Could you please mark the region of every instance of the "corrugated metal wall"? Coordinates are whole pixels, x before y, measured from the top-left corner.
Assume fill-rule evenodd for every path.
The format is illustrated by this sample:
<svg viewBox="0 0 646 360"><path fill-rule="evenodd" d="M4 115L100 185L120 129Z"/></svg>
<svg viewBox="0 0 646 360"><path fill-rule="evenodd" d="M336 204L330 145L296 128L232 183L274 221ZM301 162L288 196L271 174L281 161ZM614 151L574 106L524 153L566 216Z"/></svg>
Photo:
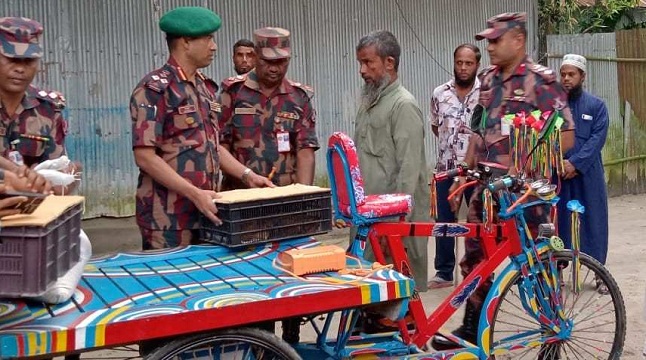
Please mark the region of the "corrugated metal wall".
<svg viewBox="0 0 646 360"><path fill-rule="evenodd" d="M617 55L616 48L616 37L615 33L597 34L554 35L548 36L547 45L549 55L547 64L554 69L559 69L564 54L575 53L588 57L587 66L588 70L584 84L585 89L605 100L609 114L610 124L607 141L603 151L603 159L614 159L622 157L623 143L623 107L620 103L618 83L617 65L615 61L600 59L616 59ZM618 195L623 194L621 176L623 169L623 164L609 166L605 169L608 185L608 190L611 195Z"/></svg>
<svg viewBox="0 0 646 360"><path fill-rule="evenodd" d="M253 29L264 26L280 26L291 30L294 55L288 77L314 86L320 142L324 146L333 130L352 134L357 98L361 84L354 49L359 38L375 29L389 29L399 38L403 51L400 72L402 82L417 98L427 117L431 90L452 77L452 50L460 43L473 41L473 35L484 27L487 17L506 11L527 11L532 21L529 25L530 40L529 49L535 50L536 17L535 2L523 0L472 0L467 3L450 0L270 0L219 0L215 1L143 0L2 0L0 4L0 13L4 16L25 16L40 20L46 28L44 37L45 55L38 83L44 87L64 92L68 100L67 116L70 123L68 146L70 156L84 164L82 191L87 198L86 217L131 215L134 211L133 200L137 171L132 159L130 122L127 106L130 93L140 78L151 70L162 65L168 56L162 34L158 31L157 22L161 14L176 6L185 5L207 6L223 16L223 28L215 35L220 49L213 65L204 71L218 81L234 73L229 54L233 43L241 37L251 38ZM429 167L435 163L435 143L430 135L427 140ZM324 150L317 153L317 175L325 176ZM489 63L485 54L482 65Z"/></svg>
<svg viewBox="0 0 646 360"><path fill-rule="evenodd" d="M611 196L644 192L646 188L646 161L637 159L626 161L620 159L646 155L646 109L643 105L643 100L646 96L646 40L646 30L640 29L611 33L574 35L556 35L548 37L549 66L557 70L562 62L561 56L568 53L577 53L587 57L587 73L584 85L585 89L605 100L608 108L610 123L607 140L603 152L608 190ZM631 112L627 117L625 113L627 103Z"/></svg>

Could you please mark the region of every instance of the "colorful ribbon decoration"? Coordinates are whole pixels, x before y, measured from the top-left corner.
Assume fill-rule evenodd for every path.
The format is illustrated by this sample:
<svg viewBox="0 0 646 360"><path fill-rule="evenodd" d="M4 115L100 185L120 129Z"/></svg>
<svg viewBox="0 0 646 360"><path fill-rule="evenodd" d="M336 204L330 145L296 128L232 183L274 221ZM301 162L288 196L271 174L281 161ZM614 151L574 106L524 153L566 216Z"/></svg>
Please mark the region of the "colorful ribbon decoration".
<svg viewBox="0 0 646 360"><path fill-rule="evenodd" d="M431 219L435 220L437 217L438 212L437 207L437 194L436 181L434 176L431 176L430 193L430 215ZM445 200L447 199L442 199Z"/></svg>
<svg viewBox="0 0 646 360"><path fill-rule="evenodd" d="M560 175L563 170L563 158L562 154L560 129L564 121L560 116L560 113L551 111L541 112L538 110L528 114L524 112L516 114L508 114L503 117L501 127L505 128L509 128L510 146L510 151L512 159L512 165L519 174L527 170L535 177L540 175L545 178L550 178L555 170ZM548 137L544 141L533 153L531 159L527 159L529 154L539 141L539 135L542 129L549 121L552 116L558 117L553 131L549 133ZM527 169L520 169L525 161L528 161Z"/></svg>
<svg viewBox="0 0 646 360"><path fill-rule="evenodd" d="M580 264L580 214L585 213L585 207L577 200L570 200L567 204L567 208L571 213L571 237L572 241L573 263L574 268L572 273L573 289L574 294L578 294L581 290L581 279L579 278Z"/></svg>
<svg viewBox="0 0 646 360"><path fill-rule="evenodd" d="M494 213L493 196L491 191L487 188L485 188L482 195L483 199L483 218L486 231L490 231L494 220Z"/></svg>

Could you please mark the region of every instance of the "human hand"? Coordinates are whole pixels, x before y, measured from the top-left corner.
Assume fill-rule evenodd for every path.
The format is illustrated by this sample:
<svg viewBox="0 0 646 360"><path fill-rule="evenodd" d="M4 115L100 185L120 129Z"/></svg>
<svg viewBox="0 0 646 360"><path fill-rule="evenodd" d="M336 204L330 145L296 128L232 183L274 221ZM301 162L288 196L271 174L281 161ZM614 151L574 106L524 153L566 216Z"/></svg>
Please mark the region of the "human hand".
<svg viewBox="0 0 646 360"><path fill-rule="evenodd" d="M33 170L24 166L20 166L14 173L10 172L5 172L5 184L15 191L30 192L47 194L51 193L51 183L44 177Z"/></svg>
<svg viewBox="0 0 646 360"><path fill-rule="evenodd" d="M567 180L574 178L577 174L576 168L574 166L569 160L564 160L564 169L563 178Z"/></svg>
<svg viewBox="0 0 646 360"><path fill-rule="evenodd" d="M5 183L14 190L18 191L48 194L51 192L52 185L48 180L37 172L23 165L17 168L14 173L6 171L5 174Z"/></svg>
<svg viewBox="0 0 646 360"><path fill-rule="evenodd" d="M248 185L250 188L275 187L275 185L267 178L259 175L253 172L252 171L249 175L248 180Z"/></svg>
<svg viewBox="0 0 646 360"><path fill-rule="evenodd" d="M216 225L221 225L222 221L216 216L218 210L213 200L219 197L219 196L215 191L198 189L195 194L189 198L200 212L203 214Z"/></svg>
<svg viewBox="0 0 646 360"><path fill-rule="evenodd" d="M12 215L19 214L21 209L15 209L14 207L19 204L23 202L29 200L24 196L13 196L1 199L0 200L0 218ZM4 185L0 185L0 193L4 193L8 188Z"/></svg>

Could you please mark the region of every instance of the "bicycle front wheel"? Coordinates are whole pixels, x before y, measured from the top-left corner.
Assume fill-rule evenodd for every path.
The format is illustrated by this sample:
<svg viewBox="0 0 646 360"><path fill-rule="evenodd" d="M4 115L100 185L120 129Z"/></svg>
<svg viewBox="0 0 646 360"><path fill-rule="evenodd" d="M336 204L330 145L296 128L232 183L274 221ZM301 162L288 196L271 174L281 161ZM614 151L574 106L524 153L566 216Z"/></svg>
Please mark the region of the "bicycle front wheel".
<svg viewBox="0 0 646 360"><path fill-rule="evenodd" d="M571 324L571 332L562 339L556 339L554 333L528 313L521 299L526 298L521 282L523 278L519 271L503 287L499 301L491 303L496 305L489 333L490 344L489 353L496 359L543 359L547 360L566 359L620 359L623 349L626 331L626 315L624 302L617 283L605 267L585 253L579 256L580 266L578 276L582 285L579 292L573 291L573 255L571 251L553 252L553 260L557 265L556 279L560 287L560 301L566 318ZM533 293L545 296L548 284L541 275L535 274ZM543 257L543 262L550 277L549 260Z"/></svg>

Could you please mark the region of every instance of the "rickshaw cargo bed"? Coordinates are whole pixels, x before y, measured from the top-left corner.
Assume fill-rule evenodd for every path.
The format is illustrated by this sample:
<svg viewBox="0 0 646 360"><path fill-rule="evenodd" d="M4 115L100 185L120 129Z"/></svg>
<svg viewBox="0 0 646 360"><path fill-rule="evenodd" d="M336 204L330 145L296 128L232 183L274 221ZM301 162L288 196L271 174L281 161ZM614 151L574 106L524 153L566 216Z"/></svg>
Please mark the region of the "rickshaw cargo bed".
<svg viewBox="0 0 646 360"><path fill-rule="evenodd" d="M235 247L251 245L325 233L332 229L331 190L314 186L296 185L290 185L285 187L237 190L220 193L221 198L216 200L218 211L217 215L223 223L219 227L203 216L201 220L201 240L214 244Z"/></svg>

